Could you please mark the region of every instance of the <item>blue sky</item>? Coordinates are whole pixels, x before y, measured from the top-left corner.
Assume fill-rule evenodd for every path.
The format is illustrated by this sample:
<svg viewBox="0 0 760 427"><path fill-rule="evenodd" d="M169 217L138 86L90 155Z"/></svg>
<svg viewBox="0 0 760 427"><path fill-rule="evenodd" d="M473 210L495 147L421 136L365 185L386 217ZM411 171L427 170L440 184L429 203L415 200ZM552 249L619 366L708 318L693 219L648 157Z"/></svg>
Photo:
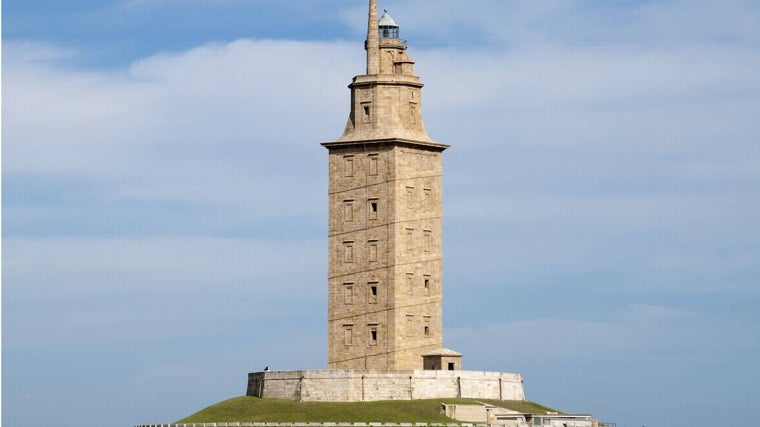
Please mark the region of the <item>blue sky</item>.
<svg viewBox="0 0 760 427"><path fill-rule="evenodd" d="M174 421L212 403L245 393L246 374L269 365L276 370L326 367L326 151L318 144L340 136L349 110L348 82L363 70L366 1L197 0L4 0L2 30L2 420L4 425L117 426ZM620 427L701 425L703 419L751 420L760 374L760 88L760 4L753 1L454 1L388 0L380 3L399 23L425 87L423 116L431 137L452 147L444 155L444 345L464 353L464 368L524 373L527 398L570 412L591 413Z"/></svg>

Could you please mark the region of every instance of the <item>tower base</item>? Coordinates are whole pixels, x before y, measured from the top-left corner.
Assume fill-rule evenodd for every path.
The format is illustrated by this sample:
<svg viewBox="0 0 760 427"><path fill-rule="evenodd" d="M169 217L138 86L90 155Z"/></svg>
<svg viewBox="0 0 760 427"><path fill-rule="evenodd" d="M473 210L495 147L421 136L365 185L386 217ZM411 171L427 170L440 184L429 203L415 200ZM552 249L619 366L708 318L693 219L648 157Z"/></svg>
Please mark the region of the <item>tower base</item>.
<svg viewBox="0 0 760 427"><path fill-rule="evenodd" d="M472 398L506 400L525 400L522 374L476 371L411 370L397 371L365 370L300 370L298 371L273 371L249 373L247 395L265 398L275 398L299 401L353 402L362 401L405 400L443 398Z"/></svg>

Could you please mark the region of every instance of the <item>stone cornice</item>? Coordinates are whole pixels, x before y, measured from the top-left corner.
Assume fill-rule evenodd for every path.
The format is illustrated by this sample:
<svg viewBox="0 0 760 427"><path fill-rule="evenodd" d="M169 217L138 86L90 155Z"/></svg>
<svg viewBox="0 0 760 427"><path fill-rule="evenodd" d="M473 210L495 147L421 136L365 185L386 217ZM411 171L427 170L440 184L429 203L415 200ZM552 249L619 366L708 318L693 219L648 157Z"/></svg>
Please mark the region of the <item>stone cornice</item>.
<svg viewBox="0 0 760 427"><path fill-rule="evenodd" d="M321 145L328 149L373 145L392 144L420 147L442 151L450 147L450 145L427 141L422 141L399 138L385 138L381 139L364 140L348 141L334 141L321 143Z"/></svg>

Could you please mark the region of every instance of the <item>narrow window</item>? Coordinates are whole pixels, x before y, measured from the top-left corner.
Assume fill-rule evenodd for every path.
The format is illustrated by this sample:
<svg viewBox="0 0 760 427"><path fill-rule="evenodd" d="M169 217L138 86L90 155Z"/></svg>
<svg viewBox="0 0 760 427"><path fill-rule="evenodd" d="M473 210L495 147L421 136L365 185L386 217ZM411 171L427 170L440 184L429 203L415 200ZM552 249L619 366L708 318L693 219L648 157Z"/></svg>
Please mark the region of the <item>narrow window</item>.
<svg viewBox="0 0 760 427"><path fill-rule="evenodd" d="M347 177L352 177L354 174L354 156L344 156L344 176Z"/></svg>
<svg viewBox="0 0 760 427"><path fill-rule="evenodd" d="M369 157L369 169L368 174L371 175L377 175L378 173L378 155L376 154L370 154Z"/></svg>
<svg viewBox="0 0 760 427"><path fill-rule="evenodd" d="M353 344L353 325L344 325L344 344L348 346Z"/></svg>
<svg viewBox="0 0 760 427"><path fill-rule="evenodd" d="M354 242L352 241L345 241L344 244L344 262L347 263L352 263L353 261L353 246Z"/></svg>
<svg viewBox="0 0 760 427"><path fill-rule="evenodd" d="M425 337L429 337L430 335L430 322L431 316L423 316L423 322L424 326L423 331Z"/></svg>
<svg viewBox="0 0 760 427"><path fill-rule="evenodd" d="M378 300L378 283L376 282L369 282L369 284L368 303L372 304L376 304Z"/></svg>
<svg viewBox="0 0 760 427"><path fill-rule="evenodd" d="M424 211L428 211L432 210L432 189L430 188L425 188L423 189L424 197Z"/></svg>
<svg viewBox="0 0 760 427"><path fill-rule="evenodd" d="M369 260L370 262L374 262L378 261L378 241L376 240L371 240L368 242L369 246Z"/></svg>
<svg viewBox="0 0 760 427"><path fill-rule="evenodd" d="M369 337L369 345L377 345L378 341L378 326L375 324L370 324L369 327L370 336Z"/></svg>
<svg viewBox="0 0 760 427"><path fill-rule="evenodd" d="M425 295L429 295L430 291L430 286L431 276L429 275L424 275L424 282L423 280L424 291Z"/></svg>
<svg viewBox="0 0 760 427"><path fill-rule="evenodd" d="M365 123L369 123L370 121L370 115L371 111L369 103L362 103L362 122Z"/></svg>
<svg viewBox="0 0 760 427"><path fill-rule="evenodd" d="M414 277L413 273L407 273L406 276L406 294L411 295L413 294Z"/></svg>
<svg viewBox="0 0 760 427"><path fill-rule="evenodd" d="M349 199L344 201L344 218L346 222L349 222L354 220L354 216L353 207L354 201L353 199Z"/></svg>
<svg viewBox="0 0 760 427"><path fill-rule="evenodd" d="M354 288L354 283L352 282L348 282L344 283L344 303L347 304L353 304L354 294L353 290Z"/></svg>
<svg viewBox="0 0 760 427"><path fill-rule="evenodd" d="M415 120L416 112L414 107L413 107L411 108L410 109L410 123L415 123Z"/></svg>
<svg viewBox="0 0 760 427"><path fill-rule="evenodd" d="M369 206L368 212L369 218L369 220L374 220L378 219L378 200L376 199L370 199L368 200Z"/></svg>
<svg viewBox="0 0 760 427"><path fill-rule="evenodd" d="M414 331L414 316L412 315L406 315L406 333L408 336L412 336Z"/></svg>
<svg viewBox="0 0 760 427"><path fill-rule="evenodd" d="M449 362L448 365L448 370L452 371L455 370L455 364L451 362Z"/></svg>
<svg viewBox="0 0 760 427"><path fill-rule="evenodd" d="M410 228L406 228L406 243L407 249L408 251L412 251L414 246L413 236L414 230Z"/></svg>
<svg viewBox="0 0 760 427"><path fill-rule="evenodd" d="M424 250L425 252L429 252L431 251L432 243L431 231L429 230L425 230L423 231L424 235Z"/></svg>
<svg viewBox="0 0 760 427"><path fill-rule="evenodd" d="M427 326L424 326L424 335L425 337L429 337L430 336L429 333L429 326L425 325Z"/></svg>
<svg viewBox="0 0 760 427"><path fill-rule="evenodd" d="M414 198L413 200L414 191L414 187L408 186L406 187L407 197L407 207L411 209L412 207L413 209L413 204Z"/></svg>

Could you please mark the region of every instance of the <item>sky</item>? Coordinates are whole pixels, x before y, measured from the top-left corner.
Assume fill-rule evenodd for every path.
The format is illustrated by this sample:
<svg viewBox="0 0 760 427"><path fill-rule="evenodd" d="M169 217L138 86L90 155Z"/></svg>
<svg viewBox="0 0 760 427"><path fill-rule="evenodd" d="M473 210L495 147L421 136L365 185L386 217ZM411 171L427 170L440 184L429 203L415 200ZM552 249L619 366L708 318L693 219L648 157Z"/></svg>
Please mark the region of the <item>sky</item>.
<svg viewBox="0 0 760 427"><path fill-rule="evenodd" d="M2 425L113 426L173 422L218 401L245 394L248 371L326 368L327 151L319 144L339 138L348 115L350 78L364 72L365 0L2 0ZM464 353L463 369L523 373L526 398L569 412L589 414L622 427L703 425L705 419L738 422L754 419L760 372L760 23L760 3L755 1L445 0L381 0L399 24L424 84L422 116L432 139L451 146L444 154L444 346Z"/></svg>

